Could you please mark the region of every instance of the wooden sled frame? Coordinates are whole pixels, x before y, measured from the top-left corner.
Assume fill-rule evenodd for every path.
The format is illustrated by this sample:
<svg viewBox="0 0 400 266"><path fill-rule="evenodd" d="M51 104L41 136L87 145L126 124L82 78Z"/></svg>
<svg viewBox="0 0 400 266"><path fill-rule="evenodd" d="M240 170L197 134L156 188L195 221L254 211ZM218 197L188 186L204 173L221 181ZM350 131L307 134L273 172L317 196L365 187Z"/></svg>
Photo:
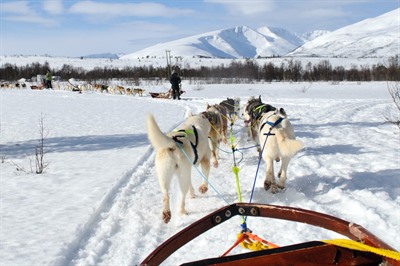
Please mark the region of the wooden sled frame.
<svg viewBox="0 0 400 266"><path fill-rule="evenodd" d="M202 218L179 232L164 242L144 259L140 265L158 265L181 247L203 233L214 227L219 225L237 215L253 217L264 217L298 222L312 225L336 232L353 240L358 241L373 247L391 250L395 250L370 232L365 229L361 226L329 215L303 209L291 207L264 204L244 203L239 203L226 206ZM351 250L330 245L320 242L310 242L291 246L252 252L239 255L208 259L186 264L184 265L265 265L266 262L282 262L275 265L284 265L296 262L295 265L323 265L323 261L316 258L323 258L329 256L326 254L334 254L327 259L331 262L328 264L343 265L349 265L350 261L355 265L378 265L382 262L387 263L385 265L400 265L398 261L388 259L372 253L366 252L355 252ZM312 261L302 263L301 258L308 258Z"/></svg>

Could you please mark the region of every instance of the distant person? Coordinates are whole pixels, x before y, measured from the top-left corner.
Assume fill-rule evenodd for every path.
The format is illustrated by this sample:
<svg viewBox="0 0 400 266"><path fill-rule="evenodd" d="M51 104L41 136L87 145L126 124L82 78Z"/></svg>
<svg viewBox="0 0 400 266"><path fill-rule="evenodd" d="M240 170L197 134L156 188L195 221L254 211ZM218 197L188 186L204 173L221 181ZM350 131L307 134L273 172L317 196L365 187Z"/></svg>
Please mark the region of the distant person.
<svg viewBox="0 0 400 266"><path fill-rule="evenodd" d="M181 79L175 71L173 71L170 80L172 91L172 95L173 99L177 99L180 100L180 91Z"/></svg>
<svg viewBox="0 0 400 266"><path fill-rule="evenodd" d="M50 71L47 71L46 75L45 76L45 85L47 89L52 89L52 75Z"/></svg>

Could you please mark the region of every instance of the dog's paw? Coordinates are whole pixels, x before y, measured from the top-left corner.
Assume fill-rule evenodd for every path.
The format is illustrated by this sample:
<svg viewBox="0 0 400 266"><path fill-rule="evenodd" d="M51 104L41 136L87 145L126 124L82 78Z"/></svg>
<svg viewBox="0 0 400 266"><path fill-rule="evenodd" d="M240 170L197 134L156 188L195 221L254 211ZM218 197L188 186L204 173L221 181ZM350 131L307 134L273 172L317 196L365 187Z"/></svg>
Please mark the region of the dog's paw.
<svg viewBox="0 0 400 266"><path fill-rule="evenodd" d="M165 224L169 223L169 222L171 219L171 211L164 211L162 214L162 218Z"/></svg>
<svg viewBox="0 0 400 266"><path fill-rule="evenodd" d="M266 181L265 183L264 181L264 188L267 192L271 187L271 183Z"/></svg>
<svg viewBox="0 0 400 266"><path fill-rule="evenodd" d="M276 184L272 184L271 187L271 193L273 194L277 194L275 193L279 192L278 188Z"/></svg>
<svg viewBox="0 0 400 266"><path fill-rule="evenodd" d="M218 168L219 164L218 161L214 161L213 163L213 167L216 168Z"/></svg>
<svg viewBox="0 0 400 266"><path fill-rule="evenodd" d="M208 189L207 185L204 185L204 184L199 187L199 192L203 194L205 194L208 190Z"/></svg>

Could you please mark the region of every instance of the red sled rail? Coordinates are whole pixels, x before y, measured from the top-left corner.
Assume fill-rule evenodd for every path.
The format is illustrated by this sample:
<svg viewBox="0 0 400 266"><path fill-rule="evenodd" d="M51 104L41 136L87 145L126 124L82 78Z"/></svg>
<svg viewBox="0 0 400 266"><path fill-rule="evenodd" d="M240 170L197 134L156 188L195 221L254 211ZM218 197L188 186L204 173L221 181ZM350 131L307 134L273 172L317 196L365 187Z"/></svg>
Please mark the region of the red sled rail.
<svg viewBox="0 0 400 266"><path fill-rule="evenodd" d="M185 228L164 242L144 259L140 265L145 265L149 266L162 264L161 263L181 247L200 235L212 228L219 225L237 215L252 217L261 217L285 220L303 223L319 227L336 232L350 239L367 245L371 247L386 250L397 251L361 226L329 215L313 211L291 207L261 204L247 203L238 203L226 206L206 216ZM333 245L318 241L309 242L235 255L223 257L209 258L203 260L182 264L186 265L250 265L254 266L261 265L358 265L387 265L400 266L400 261L374 253L354 250Z"/></svg>

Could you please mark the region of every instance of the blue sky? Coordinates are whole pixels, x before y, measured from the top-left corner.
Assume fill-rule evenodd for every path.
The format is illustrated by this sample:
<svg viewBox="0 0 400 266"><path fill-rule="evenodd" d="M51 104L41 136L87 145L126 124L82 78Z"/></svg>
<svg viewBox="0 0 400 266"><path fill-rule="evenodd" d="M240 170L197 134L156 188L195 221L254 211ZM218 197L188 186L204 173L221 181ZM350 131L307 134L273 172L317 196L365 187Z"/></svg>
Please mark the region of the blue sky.
<svg viewBox="0 0 400 266"><path fill-rule="evenodd" d="M131 53L156 44L211 31L245 25L254 29L264 26L280 27L296 33L302 33L314 30L335 30L368 18L375 17L400 7L400 0L253 0L205 0L125 1L121 0L109 1L38 0L28 1L12 1L0 0L0 39L0 55L26 55L81 56L102 53Z"/></svg>

